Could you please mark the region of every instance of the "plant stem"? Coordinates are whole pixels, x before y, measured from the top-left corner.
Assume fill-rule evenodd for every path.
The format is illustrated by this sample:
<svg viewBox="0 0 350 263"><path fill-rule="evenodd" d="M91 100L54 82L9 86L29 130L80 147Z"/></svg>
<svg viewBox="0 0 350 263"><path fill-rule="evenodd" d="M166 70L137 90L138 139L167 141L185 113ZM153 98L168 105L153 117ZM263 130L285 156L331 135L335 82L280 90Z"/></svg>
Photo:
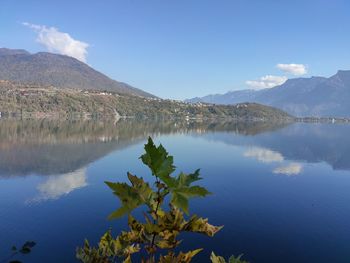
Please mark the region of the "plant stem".
<svg viewBox="0 0 350 263"><path fill-rule="evenodd" d="M155 211L152 211L155 213L155 217L156 217L153 221L154 224L156 224L156 222L158 219L158 214L157 214L160 204L161 200L160 195L160 188L158 186L160 182L158 177L156 175L156 182L158 190L157 191L157 203ZM156 235L156 233L154 233L152 239L151 245L152 249L154 247L154 243Z"/></svg>

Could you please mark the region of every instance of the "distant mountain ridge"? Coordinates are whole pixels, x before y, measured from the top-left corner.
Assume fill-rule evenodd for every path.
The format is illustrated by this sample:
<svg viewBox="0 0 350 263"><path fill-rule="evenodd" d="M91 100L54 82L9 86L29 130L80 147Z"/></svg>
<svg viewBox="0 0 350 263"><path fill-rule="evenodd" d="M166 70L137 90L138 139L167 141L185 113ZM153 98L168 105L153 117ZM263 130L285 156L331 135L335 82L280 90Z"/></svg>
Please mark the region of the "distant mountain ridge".
<svg viewBox="0 0 350 263"><path fill-rule="evenodd" d="M350 70L339 70L336 74L328 78L322 77L301 78L289 79L283 84L273 88L258 90L241 90L228 92L224 94L210 95L203 97L186 100L187 103L204 102L218 104L233 104L245 102L254 102L279 108L295 116L310 116L323 117L327 116L346 117L350 117Z"/></svg>
<svg viewBox="0 0 350 263"><path fill-rule="evenodd" d="M109 91L124 94L135 95L145 97L155 97L155 96L140 89L135 88L125 83L116 81L111 79L105 75L95 70L86 64L72 57L45 52L41 52L32 54L25 50L19 49L14 49L0 48L0 80L7 80L21 83L66 88L85 90L94 90Z"/></svg>

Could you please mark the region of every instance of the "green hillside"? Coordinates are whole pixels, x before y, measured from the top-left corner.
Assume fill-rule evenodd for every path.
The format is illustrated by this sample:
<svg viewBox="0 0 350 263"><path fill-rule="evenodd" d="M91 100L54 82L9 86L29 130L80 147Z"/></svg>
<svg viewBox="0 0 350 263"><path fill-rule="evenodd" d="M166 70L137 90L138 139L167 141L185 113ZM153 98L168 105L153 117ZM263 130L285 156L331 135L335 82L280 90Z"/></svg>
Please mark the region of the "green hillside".
<svg viewBox="0 0 350 263"><path fill-rule="evenodd" d="M192 104L171 100L164 100L156 98L149 98L102 91L91 91L40 86L17 84L7 81L0 81L0 111L3 116L46 117L93 117L100 118L123 117L146 118L167 118L174 119L178 118L215 119L220 118L261 120L280 119L289 119L293 117L282 111L268 106L253 103L243 103L235 105L220 105L204 104L200 103Z"/></svg>

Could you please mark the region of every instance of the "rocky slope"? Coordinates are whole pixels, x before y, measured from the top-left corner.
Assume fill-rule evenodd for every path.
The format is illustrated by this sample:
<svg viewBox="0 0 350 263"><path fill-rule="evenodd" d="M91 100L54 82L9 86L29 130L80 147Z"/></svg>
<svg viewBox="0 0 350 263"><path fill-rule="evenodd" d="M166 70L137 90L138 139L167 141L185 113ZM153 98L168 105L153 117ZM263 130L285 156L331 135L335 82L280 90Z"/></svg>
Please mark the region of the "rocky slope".
<svg viewBox="0 0 350 263"><path fill-rule="evenodd" d="M136 95L146 97L156 97L144 91L133 87L127 84L113 80L101 73L95 70L86 64L74 58L68 56L44 52L40 52L35 54L31 54L24 50L0 48L0 80L7 80L21 83L48 86L54 86L58 88L66 88L82 90L96 90L117 92L123 94Z"/></svg>

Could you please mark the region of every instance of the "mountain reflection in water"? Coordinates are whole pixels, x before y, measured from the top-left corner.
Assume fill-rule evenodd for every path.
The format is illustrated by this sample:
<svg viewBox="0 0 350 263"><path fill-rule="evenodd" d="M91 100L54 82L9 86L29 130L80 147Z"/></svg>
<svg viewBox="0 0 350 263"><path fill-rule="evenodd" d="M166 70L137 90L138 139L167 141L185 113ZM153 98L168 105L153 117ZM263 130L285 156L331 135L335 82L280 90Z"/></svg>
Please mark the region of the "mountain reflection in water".
<svg viewBox="0 0 350 263"><path fill-rule="evenodd" d="M115 150L121 149L144 140L149 136L157 136L162 134L193 133L201 134L211 132L227 131L247 135L253 135L280 128L287 124L258 122L244 123L232 123L176 122L156 122L121 120L115 123L111 122L87 121L73 121L27 120L22 121L10 120L0 120L0 177L23 176L34 173L42 175L51 175L68 173L77 170Z"/></svg>
<svg viewBox="0 0 350 263"><path fill-rule="evenodd" d="M75 171L102 157L115 150L121 149L144 140L149 136L155 137L164 134L187 134L234 145L247 147L243 155L264 162L281 162L285 159L295 161L286 167L275 168L274 173L296 174L301 171L300 164L294 163L300 161L309 162L327 162L335 169L350 170L350 138L347 134L350 130L347 125L289 123L247 122L163 122L121 120L117 122L81 121L75 121L25 120L21 121L13 120L0 120L0 177L23 176L34 173L42 175L54 175L63 174ZM232 136L232 134L241 135L243 136Z"/></svg>

